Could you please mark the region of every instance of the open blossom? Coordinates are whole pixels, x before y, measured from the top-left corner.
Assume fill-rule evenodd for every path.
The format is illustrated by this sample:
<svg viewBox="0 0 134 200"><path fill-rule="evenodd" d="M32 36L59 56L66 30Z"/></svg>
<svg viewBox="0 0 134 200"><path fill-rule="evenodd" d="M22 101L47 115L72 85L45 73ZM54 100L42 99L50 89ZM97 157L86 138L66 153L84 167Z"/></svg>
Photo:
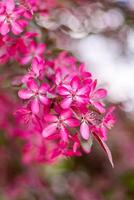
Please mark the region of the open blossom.
<svg viewBox="0 0 134 200"><path fill-rule="evenodd" d="M68 108L73 104L79 105L87 103L88 99L87 97L89 90L89 85L87 85L81 86L79 78L75 76L72 80L70 84L61 86L58 87L58 92L62 97L63 95L63 99L61 103L61 107L64 108Z"/></svg>
<svg viewBox="0 0 134 200"><path fill-rule="evenodd" d="M42 133L44 137L47 137L57 132L57 130L60 134L63 141L67 142L68 140L68 135L69 135L68 131L66 127L68 126L69 127L75 127L79 126L79 121L76 119L72 117L72 113L70 111L66 110L62 111L58 116L54 115L46 115L45 118L46 120L49 124L44 128L43 133Z"/></svg>
<svg viewBox="0 0 134 200"><path fill-rule="evenodd" d="M44 52L45 48L45 44L42 43L38 44L34 41L31 41L31 42L26 50L26 51L23 56L24 57L20 58L20 63L24 65L29 64L27 63L31 62L34 57L43 57Z"/></svg>
<svg viewBox="0 0 134 200"><path fill-rule="evenodd" d="M7 35L5 36L0 35L0 63L6 63L10 58L10 52L9 54L12 45L13 39Z"/></svg>
<svg viewBox="0 0 134 200"><path fill-rule="evenodd" d="M20 98L25 99L30 99L31 101L31 108L33 113L38 113L39 111L39 106L40 102L45 105L48 105L49 103L49 99L47 97L47 92L49 87L48 85L44 83L40 86L38 86L37 82L36 82L32 79L28 81L27 86L29 88L20 90L18 94Z"/></svg>
<svg viewBox="0 0 134 200"><path fill-rule="evenodd" d="M107 91L104 89L97 89L96 91L97 80L96 80L92 83L91 88L89 95L89 100L92 105L102 113L106 112L105 111L105 108L103 103L99 101L101 100L99 99L103 99L107 94Z"/></svg>
<svg viewBox="0 0 134 200"><path fill-rule="evenodd" d="M30 78L37 79L37 78L41 79L43 75L43 73L45 66L45 61L40 57L35 57L32 62L32 65L27 74L23 77L22 81L24 84L27 83Z"/></svg>
<svg viewBox="0 0 134 200"><path fill-rule="evenodd" d="M111 106L113 107L110 107L104 117L100 126L100 128L98 132L100 133L101 137L105 140L107 140L107 129L111 129L112 128L116 121L115 117L113 116L113 112L115 109L115 107Z"/></svg>
<svg viewBox="0 0 134 200"><path fill-rule="evenodd" d="M23 31L27 24L27 20L24 18L21 17L24 15L24 9L21 8L15 5L15 1L13 0L4 0L0 2L0 32L2 35L6 35L10 30L16 35L19 34Z"/></svg>

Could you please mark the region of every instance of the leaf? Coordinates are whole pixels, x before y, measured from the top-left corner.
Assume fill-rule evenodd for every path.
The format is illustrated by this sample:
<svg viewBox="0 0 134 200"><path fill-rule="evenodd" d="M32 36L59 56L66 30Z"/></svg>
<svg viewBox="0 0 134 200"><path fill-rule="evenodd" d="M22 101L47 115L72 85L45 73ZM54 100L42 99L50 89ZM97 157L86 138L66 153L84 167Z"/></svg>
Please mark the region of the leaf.
<svg viewBox="0 0 134 200"><path fill-rule="evenodd" d="M90 135L88 140L84 140L82 139L80 140L81 146L84 152L86 153L90 153L93 142L93 138L92 135Z"/></svg>
<svg viewBox="0 0 134 200"><path fill-rule="evenodd" d="M99 143L107 155L110 162L113 168L114 168L114 166L111 152L109 148L105 142L95 133L93 133L95 138Z"/></svg>

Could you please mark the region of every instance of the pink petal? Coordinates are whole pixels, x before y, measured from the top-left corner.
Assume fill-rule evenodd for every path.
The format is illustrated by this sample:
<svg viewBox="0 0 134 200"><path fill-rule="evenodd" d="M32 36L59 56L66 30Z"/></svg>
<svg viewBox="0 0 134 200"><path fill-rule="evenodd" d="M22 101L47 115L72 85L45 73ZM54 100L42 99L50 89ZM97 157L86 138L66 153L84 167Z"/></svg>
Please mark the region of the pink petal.
<svg viewBox="0 0 134 200"><path fill-rule="evenodd" d="M14 21L12 24L12 31L15 35L19 34L23 31L23 27L17 22Z"/></svg>
<svg viewBox="0 0 134 200"><path fill-rule="evenodd" d="M80 132L83 139L88 140L90 135L89 126L86 122L83 122L80 127Z"/></svg>
<svg viewBox="0 0 134 200"><path fill-rule="evenodd" d="M38 114L39 112L39 101L36 97L33 101L32 99L31 105L31 109L34 114Z"/></svg>
<svg viewBox="0 0 134 200"><path fill-rule="evenodd" d="M5 1L6 3L6 11L9 13L13 11L15 7L15 5L14 0L9 0Z"/></svg>
<svg viewBox="0 0 134 200"><path fill-rule="evenodd" d="M28 24L28 22L27 21L23 19L19 19L19 21L18 19L16 23L18 23L23 30Z"/></svg>
<svg viewBox="0 0 134 200"><path fill-rule="evenodd" d="M109 108L107 112L105 118L104 116L104 120L103 120L105 124L107 127L108 128L110 128L115 124L116 120L115 116L113 114L114 109L115 111L115 107L113 106Z"/></svg>
<svg viewBox="0 0 134 200"><path fill-rule="evenodd" d="M3 12L2 15L0 11L0 26L2 22L3 24L5 20L5 14ZM3 10L4 12L4 7ZM0 8L1 10L1 6ZM5 23L6 23L6 22L5 21Z"/></svg>
<svg viewBox="0 0 134 200"><path fill-rule="evenodd" d="M60 130L61 137L64 142L67 142L68 140L68 134L67 129L64 129L66 128L62 126Z"/></svg>
<svg viewBox="0 0 134 200"><path fill-rule="evenodd" d="M80 124L79 120L78 120L74 118L69 118L71 119L66 119L65 122L68 126L72 127L76 127L80 125Z"/></svg>
<svg viewBox="0 0 134 200"><path fill-rule="evenodd" d="M39 89L39 92L43 94L44 94L48 91L49 87L47 84L43 83Z"/></svg>
<svg viewBox="0 0 134 200"><path fill-rule="evenodd" d="M34 94L30 91L26 89L23 89L18 92L18 96L23 99L28 99L32 97L33 95Z"/></svg>
<svg viewBox="0 0 134 200"><path fill-rule="evenodd" d="M61 152L60 148L57 148L52 151L51 159L53 159L57 157L61 154Z"/></svg>
<svg viewBox="0 0 134 200"><path fill-rule="evenodd" d="M65 94L65 96L70 94L70 93L67 88L63 87L64 86L59 86L58 88L58 92L59 94L64 96Z"/></svg>
<svg viewBox="0 0 134 200"><path fill-rule="evenodd" d="M46 120L44 121L51 122L57 122L58 119L57 116L48 114L46 114L44 118Z"/></svg>
<svg viewBox="0 0 134 200"><path fill-rule="evenodd" d="M32 58L33 57L29 54L27 55L21 59L21 63L24 65L30 62Z"/></svg>
<svg viewBox="0 0 134 200"><path fill-rule="evenodd" d="M95 80L91 85L91 91L92 93L95 89L97 84L97 80Z"/></svg>
<svg viewBox="0 0 134 200"><path fill-rule="evenodd" d="M88 103L88 98L84 96L83 97L81 96L76 96L75 99L75 101L81 104L85 104Z"/></svg>
<svg viewBox="0 0 134 200"><path fill-rule="evenodd" d="M90 90L90 86L88 85L86 85L84 86L78 90L77 95L86 95Z"/></svg>
<svg viewBox="0 0 134 200"><path fill-rule="evenodd" d="M0 32L2 35L6 35L9 31L10 29L9 28L9 24L5 22L4 22L0 24Z"/></svg>
<svg viewBox="0 0 134 200"><path fill-rule="evenodd" d="M94 107L98 109L100 113L105 113L105 109L103 104L99 102L92 102L94 101L90 102L93 103L91 104L95 106Z"/></svg>
<svg viewBox="0 0 134 200"><path fill-rule="evenodd" d="M27 82L27 86L34 92L37 92L38 90L38 85L36 81L33 80L35 79L31 79Z"/></svg>
<svg viewBox="0 0 134 200"><path fill-rule="evenodd" d="M107 95L107 91L104 89L99 89L94 93L93 98L97 99L101 99L105 97Z"/></svg>
<svg viewBox="0 0 134 200"><path fill-rule="evenodd" d="M37 50L36 49L36 54L39 55L43 53L45 49L45 45L43 44L39 44Z"/></svg>
<svg viewBox="0 0 134 200"><path fill-rule="evenodd" d="M1 15L4 13L5 9L3 5L3 2L0 2L0 15ZM1 17L2 16L0 16L0 17ZM5 18L5 17L4 16L4 18Z"/></svg>
<svg viewBox="0 0 134 200"><path fill-rule="evenodd" d="M35 57L32 62L32 70L33 70L35 74L39 75L39 69L38 65L39 63L37 58Z"/></svg>
<svg viewBox="0 0 134 200"><path fill-rule="evenodd" d="M56 69L55 81L56 85L59 85L61 83L62 79L62 75L60 69L58 69L57 71Z"/></svg>
<svg viewBox="0 0 134 200"><path fill-rule="evenodd" d="M71 85L74 91L75 90L76 91L80 86L80 81L78 77L77 76L73 78L71 82Z"/></svg>
<svg viewBox="0 0 134 200"><path fill-rule="evenodd" d="M39 99L43 104L48 105L50 101L49 100L48 98L43 95L39 95Z"/></svg>
<svg viewBox="0 0 134 200"><path fill-rule="evenodd" d="M72 112L68 110L64 110L63 112L62 110L60 115L63 120L67 119L72 117Z"/></svg>
<svg viewBox="0 0 134 200"><path fill-rule="evenodd" d="M65 99L61 101L61 107L64 109L66 109L70 107L72 102L72 98L68 97L69 98L65 98Z"/></svg>
<svg viewBox="0 0 134 200"><path fill-rule="evenodd" d="M42 133L43 137L45 137L45 138L55 133L56 132L57 124L55 123L53 123L44 128L43 132Z"/></svg>
<svg viewBox="0 0 134 200"><path fill-rule="evenodd" d="M76 153L79 146L79 143L78 142L74 142L73 148L73 152Z"/></svg>

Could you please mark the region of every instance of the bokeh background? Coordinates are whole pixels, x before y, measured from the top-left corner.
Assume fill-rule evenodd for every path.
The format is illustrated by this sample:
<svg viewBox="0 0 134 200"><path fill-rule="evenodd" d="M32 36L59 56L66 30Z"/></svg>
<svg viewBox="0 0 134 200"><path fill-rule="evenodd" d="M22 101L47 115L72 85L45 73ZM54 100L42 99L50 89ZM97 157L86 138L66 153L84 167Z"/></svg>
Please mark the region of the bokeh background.
<svg viewBox="0 0 134 200"><path fill-rule="evenodd" d="M37 16L35 20L39 27L40 25L46 35L45 41L51 50L55 46L54 53L60 49L68 50L80 60L86 64L87 68L98 81L99 85L105 87L108 91L108 96L106 100L107 105L113 103L116 107L115 115L116 113L117 122L115 126L109 133L108 144L112 153L115 166L113 170L104 154L96 144L89 155L78 158L65 159L65 160L60 159L57 163L51 165L36 164L29 168L21 163L21 155L19 147L19 142L6 138L4 132L1 133L0 142L0 200L81 200L134 200L134 107L134 0L99 0L97 1L87 0L64 1L59 1L62 6L56 7L52 10L47 18L42 18L42 16ZM4 100L0 99L2 106L6 100L9 101L8 95ZM2 113L3 106L0 108Z"/></svg>

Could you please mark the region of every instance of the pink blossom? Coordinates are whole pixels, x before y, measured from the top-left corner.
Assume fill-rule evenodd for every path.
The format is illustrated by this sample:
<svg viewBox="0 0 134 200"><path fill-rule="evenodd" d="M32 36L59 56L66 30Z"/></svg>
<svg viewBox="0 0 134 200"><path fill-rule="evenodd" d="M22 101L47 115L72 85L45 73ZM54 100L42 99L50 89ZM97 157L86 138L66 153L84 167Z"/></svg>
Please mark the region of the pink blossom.
<svg viewBox="0 0 134 200"><path fill-rule="evenodd" d="M38 82L36 82L32 79L28 81L27 86L29 88L25 89L21 89L18 93L19 97L25 100L30 99L31 99L31 106L32 112L36 114L37 113L39 112L39 108L40 102L45 105L48 105L49 103L49 99L47 97L47 92L49 88L49 86L48 85L44 83L39 87L37 83Z"/></svg>
<svg viewBox="0 0 134 200"><path fill-rule="evenodd" d="M20 63L24 65L29 64L27 63L31 62L34 57L42 57L44 53L45 48L45 44L41 44L43 43L37 44L36 42L32 41L31 42L28 47L27 50L22 58L20 58Z"/></svg>
<svg viewBox="0 0 134 200"><path fill-rule="evenodd" d="M35 79L40 78L42 77L45 66L45 61L40 57L35 57L32 62L32 65L27 74L23 77L22 81L23 83L27 83L30 78L34 78Z"/></svg>
<svg viewBox="0 0 134 200"><path fill-rule="evenodd" d="M111 129L115 123L116 121L115 116L113 114L114 109L115 111L115 107L113 106L109 108L104 117L100 126L100 128L99 132L101 137L105 140L107 140L107 129Z"/></svg>
<svg viewBox="0 0 134 200"><path fill-rule="evenodd" d="M62 51L59 55L54 61L56 69L57 68L58 68L62 66L64 70L67 69L65 70L69 69L69 66L73 66L74 67L76 63L76 59L72 56L69 56L67 52L66 51ZM72 70L72 67L71 68Z"/></svg>
<svg viewBox="0 0 134 200"><path fill-rule="evenodd" d="M10 58L10 56L9 52L12 45L13 39L12 38L8 36L4 36L0 35L0 63L2 63L2 64L7 62Z"/></svg>
<svg viewBox="0 0 134 200"><path fill-rule="evenodd" d="M30 51L29 50L31 44L35 38L38 34L35 32L26 32L26 33L17 38L15 38L13 44L13 48L12 48L10 53L12 53L12 52L14 48L15 53L15 57L18 62L21 56L22 58L22 54L23 56Z"/></svg>
<svg viewBox="0 0 134 200"><path fill-rule="evenodd" d="M16 6L14 0L10 0L6 1L2 0L4 1L0 2L0 8L1 6L0 13L0 32L2 35L6 35L10 30L16 35L21 33L23 31L27 24L27 21L23 18L22 17L22 16L24 12L24 10Z"/></svg>
<svg viewBox="0 0 134 200"><path fill-rule="evenodd" d="M93 111L89 111L87 108L85 111L84 109L82 113L80 110L78 116L81 121L80 130L81 135L84 140L88 140L93 131L92 128L95 127L95 128L99 126L100 126L100 125L102 121L102 117L100 117L100 116L97 112Z"/></svg>
<svg viewBox="0 0 134 200"><path fill-rule="evenodd" d="M106 112L105 111L104 104L101 102L99 101L102 99L107 95L107 91L104 89L97 89L96 91L97 80L96 80L92 83L91 88L89 95L89 100L92 105L102 113Z"/></svg>
<svg viewBox="0 0 134 200"><path fill-rule="evenodd" d="M62 86L59 86L58 88L58 92L63 98L63 100L61 102L61 107L66 109L70 107L73 104L77 105L86 104L88 101L88 97L89 89L90 89L88 84L83 86L81 86L79 78L76 75L72 80L70 84Z"/></svg>
<svg viewBox="0 0 134 200"><path fill-rule="evenodd" d="M45 120L49 123L44 129L42 133L44 137L47 137L53 134L57 131L59 132L63 141L67 142L68 140L68 135L69 135L68 131L66 127L75 127L79 126L79 121L76 119L72 117L72 113L70 111L66 110L67 111L62 111L60 115L59 116L53 115L46 115Z"/></svg>
<svg viewBox="0 0 134 200"><path fill-rule="evenodd" d="M62 141L60 141L56 148L53 149L51 157L53 159L57 158L59 156L71 157L74 156L80 156L81 154L79 150L78 149L80 145L78 141L79 140L76 140L75 136L71 138L73 143L73 147L68 149L68 144L66 142Z"/></svg>
<svg viewBox="0 0 134 200"><path fill-rule="evenodd" d="M29 105L26 107L24 107L18 108L15 114L17 120L20 124L24 124L28 126L26 127L30 130L35 129L33 130L41 131L42 127L39 117L40 116L38 116L32 112L32 111Z"/></svg>

